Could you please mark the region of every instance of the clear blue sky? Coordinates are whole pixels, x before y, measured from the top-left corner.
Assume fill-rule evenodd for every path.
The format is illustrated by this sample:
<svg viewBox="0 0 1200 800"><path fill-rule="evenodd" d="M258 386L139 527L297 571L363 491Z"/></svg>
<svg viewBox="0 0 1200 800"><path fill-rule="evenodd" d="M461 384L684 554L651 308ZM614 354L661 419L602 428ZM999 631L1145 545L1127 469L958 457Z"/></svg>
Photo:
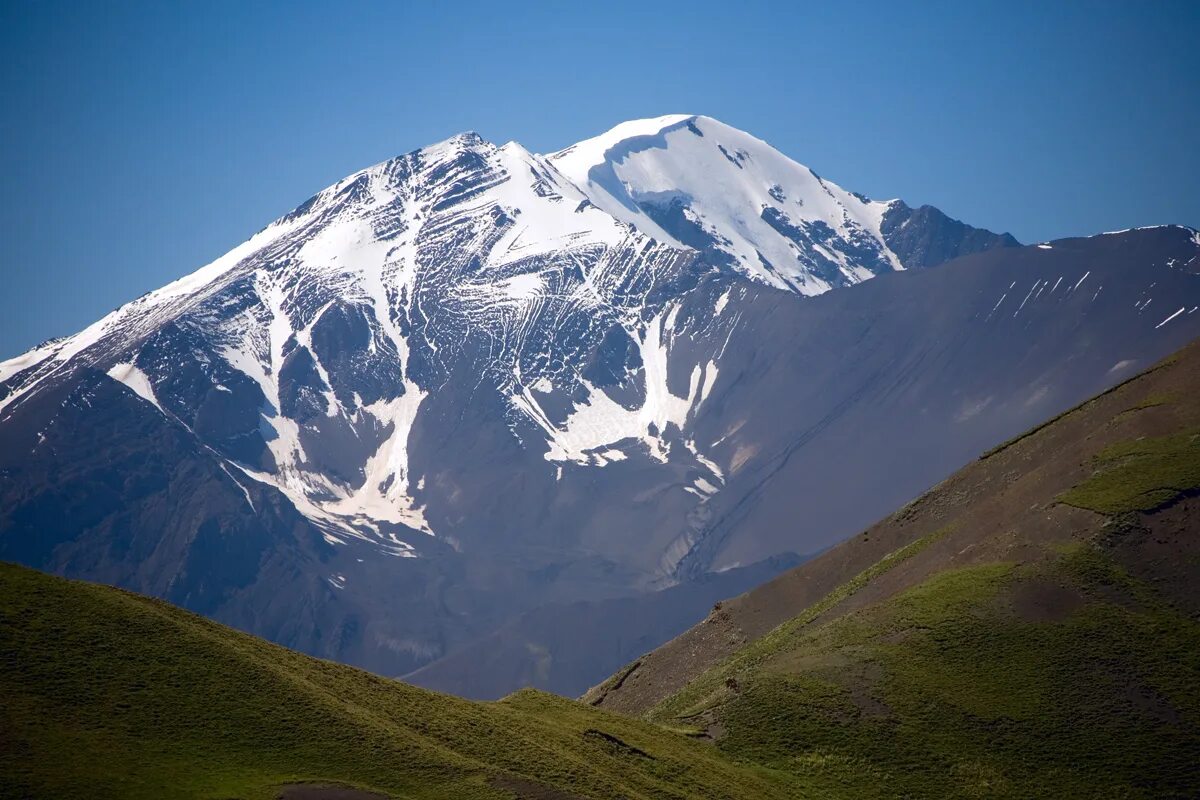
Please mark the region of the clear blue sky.
<svg viewBox="0 0 1200 800"><path fill-rule="evenodd" d="M755 134L850 190L939 206L953 216L1030 241L1154 223L1200 223L1200 2L1001 2L713 3L417 3L27 2L0 0L0 169L0 359L49 337L72 333L118 305L210 261L316 191L357 169L470 128L497 142L517 139L534 151L550 152L627 119L680 112L708 114Z"/></svg>

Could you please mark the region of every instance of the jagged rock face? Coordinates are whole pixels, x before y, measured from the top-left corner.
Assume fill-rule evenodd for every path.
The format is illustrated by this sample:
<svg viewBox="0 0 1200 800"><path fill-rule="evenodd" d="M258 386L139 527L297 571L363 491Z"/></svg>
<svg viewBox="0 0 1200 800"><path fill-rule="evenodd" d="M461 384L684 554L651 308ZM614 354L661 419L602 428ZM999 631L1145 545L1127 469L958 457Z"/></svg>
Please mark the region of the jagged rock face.
<svg viewBox="0 0 1200 800"><path fill-rule="evenodd" d="M950 218L935 207L924 205L914 210L902 201L896 200L891 203L882 218L880 227L881 233L888 246L908 269L930 267L958 257L1001 247L1016 247L1020 244L1009 234L995 234L989 231L973 228L957 220Z"/></svg>
<svg viewBox="0 0 1200 800"><path fill-rule="evenodd" d="M1070 293L1038 284L1012 320L986 310L1009 282L1005 252L1043 260L1046 269L1079 250L1058 276L1072 285L1088 267L1125 295L1137 289L1174 304L1196 296L1194 232L1178 228L1101 237L1067 249L1011 248L1007 239L904 204L870 202L822 180L757 140L705 117L642 120L546 158L465 134L357 173L323 191L213 264L123 307L81 332L0 364L0 557L147 591L297 648L397 675L421 666L540 605L626 596L787 551L807 552L852 532L878 507L929 484L970 455L1123 374L1079 355L1119 342L1123 360L1143 363L1199 329L1192 313L1155 328L1145 307L1049 303ZM1068 362L1061 379L1046 378L1045 402L1020 405L1002 370L1020 366L1051 373ZM922 334L928 318L939 319L936 336L976 342L955 355L962 382L940 371ZM895 273L975 250L997 260L965 284L950 265L913 276ZM869 421L873 436L845 449L828 436L834 419ZM812 508L820 529L787 524L784 501ZM883 481L862 504L829 487ZM920 406L896 404L892 384L924 387ZM981 409L960 419L945 410L969 390ZM879 465L908 462L894 481ZM921 427L895 415L924 410Z"/></svg>

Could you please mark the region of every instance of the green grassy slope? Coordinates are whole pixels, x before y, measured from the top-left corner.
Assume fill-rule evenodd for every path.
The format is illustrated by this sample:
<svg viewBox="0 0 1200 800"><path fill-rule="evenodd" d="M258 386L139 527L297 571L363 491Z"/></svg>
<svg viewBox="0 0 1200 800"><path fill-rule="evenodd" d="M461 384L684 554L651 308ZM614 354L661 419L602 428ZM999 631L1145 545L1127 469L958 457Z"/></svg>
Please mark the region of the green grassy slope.
<svg viewBox="0 0 1200 800"><path fill-rule="evenodd" d="M942 572L891 600L819 626L783 631L758 641L730 663L657 708L652 717L684 723L708 716L724 729L718 748L734 757L792 772L820 791L856 797L1196 797L1200 787L1200 624L1157 601L1147 585L1130 577L1098 550L1084 547L1037 568L998 563ZM1033 621L1012 610L1031 589L1057 595L1069 611L1048 609L1051 618Z"/></svg>
<svg viewBox="0 0 1200 800"><path fill-rule="evenodd" d="M852 576L775 629L745 644L681 688L640 710L646 719L707 733L730 758L789 772L820 793L861 798L1190 798L1200 796L1200 422L1200 349L1195 344L1172 360L994 452L858 538L896 537L906 543ZM820 559L781 580L795 583L822 569ZM754 592L738 600L742 609L754 605ZM592 695L603 703L605 686Z"/></svg>
<svg viewBox="0 0 1200 800"><path fill-rule="evenodd" d="M1108 446L1093 458L1096 472L1060 496L1061 502L1111 515L1141 511L1150 511L1170 504L1200 485L1200 429L1191 429L1170 436L1141 438L1124 441Z"/></svg>
<svg viewBox="0 0 1200 800"><path fill-rule="evenodd" d="M627 719L546 694L525 691L498 703L475 703L422 690L347 667L303 656L151 599L106 587L60 579L12 565L0 565L0 795L7 797L68 798L274 798L280 785L298 781L335 782L406 798L504 798L515 794L494 784L498 775L523 796L542 798L757 798L806 796L795 779L757 767L733 765L714 749L646 722Z"/></svg>

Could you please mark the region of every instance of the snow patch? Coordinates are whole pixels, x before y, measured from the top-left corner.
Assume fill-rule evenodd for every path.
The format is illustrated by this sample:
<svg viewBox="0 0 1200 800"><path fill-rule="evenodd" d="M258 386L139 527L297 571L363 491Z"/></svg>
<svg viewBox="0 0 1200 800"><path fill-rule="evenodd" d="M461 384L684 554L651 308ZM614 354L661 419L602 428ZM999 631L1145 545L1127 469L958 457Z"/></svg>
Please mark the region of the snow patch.
<svg viewBox="0 0 1200 800"><path fill-rule="evenodd" d="M122 383L140 397L148 402L161 412L164 412L156 396L152 385L146 373L132 363L123 363L115 365L107 371L108 376Z"/></svg>
<svg viewBox="0 0 1200 800"><path fill-rule="evenodd" d="M716 367L713 362L693 367L687 396L676 396L668 387L667 374L671 324L679 309L673 305L649 322L640 336L635 337L642 361L645 384L645 399L638 408L629 409L614 400L603 390L583 379L588 399L575 405L561 426L552 422L528 388L524 387L510 398L514 408L522 413L546 433L549 446L544 459L553 462L593 463L593 453L629 439L641 441L652 457L661 462L667 462L667 446L663 436L669 424L683 430L690 415L701 404L716 378Z"/></svg>

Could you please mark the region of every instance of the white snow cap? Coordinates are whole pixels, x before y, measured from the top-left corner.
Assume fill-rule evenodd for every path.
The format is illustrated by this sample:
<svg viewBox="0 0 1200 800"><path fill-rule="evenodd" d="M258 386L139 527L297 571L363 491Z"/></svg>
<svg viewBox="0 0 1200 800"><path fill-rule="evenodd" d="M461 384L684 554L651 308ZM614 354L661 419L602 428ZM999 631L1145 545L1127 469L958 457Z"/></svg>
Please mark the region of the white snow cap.
<svg viewBox="0 0 1200 800"><path fill-rule="evenodd" d="M846 282L856 283L873 275L837 250L818 241L798 244L780 231L780 226L828 225L834 239L875 250L888 269L902 269L899 260L885 245L879 226L890 203L865 200L823 179L759 139L707 116L677 114L625 122L602 134L547 156L547 160L577 185L602 209L661 241L683 247L678 231L670 232L643 210L647 203L665 208L677 199L685 221L712 240L716 249L728 254L740 271L771 284L812 295L831 289L831 284L797 259L804 254L834 262ZM763 217L772 214L775 225Z"/></svg>

